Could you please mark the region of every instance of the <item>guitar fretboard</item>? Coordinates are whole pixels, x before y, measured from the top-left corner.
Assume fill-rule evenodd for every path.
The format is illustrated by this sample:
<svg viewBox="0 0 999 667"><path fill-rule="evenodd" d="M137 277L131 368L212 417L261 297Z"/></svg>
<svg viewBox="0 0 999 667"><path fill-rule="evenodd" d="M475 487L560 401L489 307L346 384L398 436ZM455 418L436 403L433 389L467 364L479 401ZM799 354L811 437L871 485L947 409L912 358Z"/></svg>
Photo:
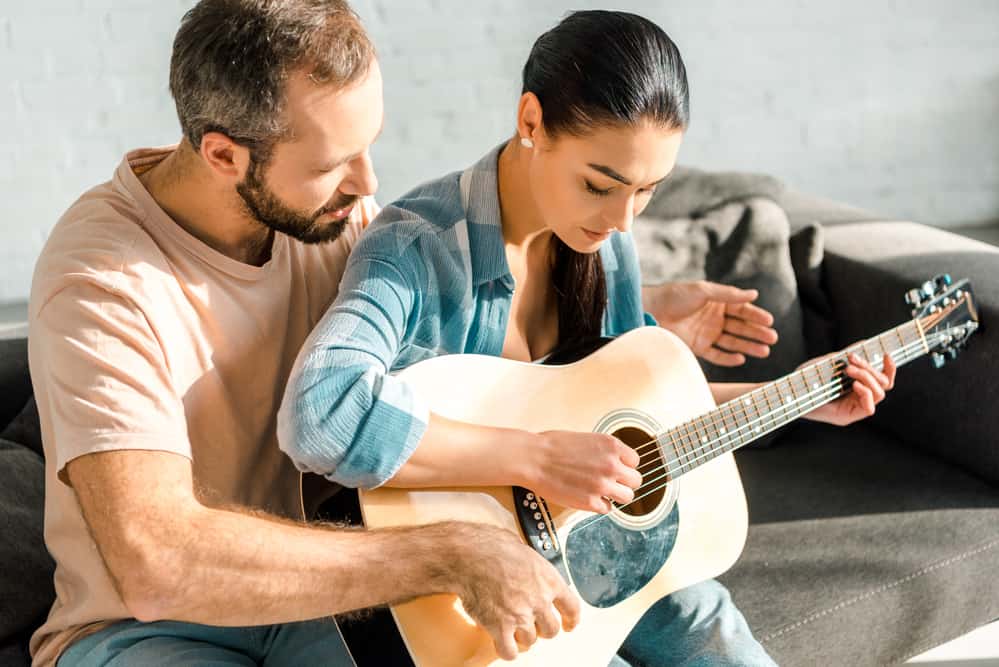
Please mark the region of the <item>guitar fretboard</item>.
<svg viewBox="0 0 999 667"><path fill-rule="evenodd" d="M884 357L890 356L898 367L927 353L930 348L917 320L913 320L807 366L727 402L710 412L659 435L658 440L667 456L665 473L670 478L675 478L721 455L743 446L795 420L822 405L837 399L850 389L852 381L844 372L849 354L855 353L880 371Z"/></svg>

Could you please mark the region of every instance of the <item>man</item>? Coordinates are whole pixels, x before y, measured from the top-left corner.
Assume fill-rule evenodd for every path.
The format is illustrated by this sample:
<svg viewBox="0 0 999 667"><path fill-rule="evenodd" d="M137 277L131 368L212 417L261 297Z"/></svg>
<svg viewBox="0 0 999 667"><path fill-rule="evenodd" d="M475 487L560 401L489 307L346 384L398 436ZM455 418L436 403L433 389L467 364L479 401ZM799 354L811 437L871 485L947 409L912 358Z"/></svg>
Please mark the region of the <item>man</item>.
<svg viewBox="0 0 999 667"><path fill-rule="evenodd" d="M56 562L56 603L31 645L35 665L172 664L184 663L351 664L330 615L433 593L453 593L465 599L476 620L488 628L511 627L519 615L555 604L565 630L575 625L580 603L550 566L506 531L467 523L368 533L308 523L298 472L276 447L275 414L297 350L334 297L349 249L375 212L371 197L377 186L368 150L382 128L382 83L373 48L359 21L343 0L203 0L185 16L174 44L169 82L185 137L178 146L134 151L126 156L110 181L88 192L68 210L52 233L36 268L30 304L30 360L47 456L46 542ZM726 311L765 343L776 340L765 313L748 304L754 294L701 283L648 292L649 306L703 354L724 354ZM765 354L766 344L729 340L729 353Z"/></svg>

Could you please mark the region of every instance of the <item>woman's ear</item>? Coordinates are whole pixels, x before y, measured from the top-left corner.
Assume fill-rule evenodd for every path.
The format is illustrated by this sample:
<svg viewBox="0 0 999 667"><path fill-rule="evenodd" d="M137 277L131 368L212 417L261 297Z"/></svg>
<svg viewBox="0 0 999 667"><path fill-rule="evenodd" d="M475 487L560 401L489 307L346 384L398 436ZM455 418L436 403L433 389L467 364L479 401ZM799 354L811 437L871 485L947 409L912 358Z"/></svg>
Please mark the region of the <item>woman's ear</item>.
<svg viewBox="0 0 999 667"><path fill-rule="evenodd" d="M528 92L523 94L518 105L517 122L517 132L522 141L529 140L535 146L542 146L546 139L542 124L543 114L540 102L534 93Z"/></svg>

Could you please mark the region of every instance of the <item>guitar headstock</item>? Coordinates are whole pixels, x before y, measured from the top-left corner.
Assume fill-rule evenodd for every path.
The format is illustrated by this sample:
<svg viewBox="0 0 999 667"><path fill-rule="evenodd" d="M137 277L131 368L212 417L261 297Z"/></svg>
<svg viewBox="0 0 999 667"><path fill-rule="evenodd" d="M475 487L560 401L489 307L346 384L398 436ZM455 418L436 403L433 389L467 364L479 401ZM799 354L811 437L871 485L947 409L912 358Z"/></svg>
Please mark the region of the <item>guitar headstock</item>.
<svg viewBox="0 0 999 667"><path fill-rule="evenodd" d="M934 365L939 368L948 360L955 359L979 325L978 311L969 281L965 279L953 284L949 274L941 274L906 293L905 301L913 308L912 313L923 334Z"/></svg>

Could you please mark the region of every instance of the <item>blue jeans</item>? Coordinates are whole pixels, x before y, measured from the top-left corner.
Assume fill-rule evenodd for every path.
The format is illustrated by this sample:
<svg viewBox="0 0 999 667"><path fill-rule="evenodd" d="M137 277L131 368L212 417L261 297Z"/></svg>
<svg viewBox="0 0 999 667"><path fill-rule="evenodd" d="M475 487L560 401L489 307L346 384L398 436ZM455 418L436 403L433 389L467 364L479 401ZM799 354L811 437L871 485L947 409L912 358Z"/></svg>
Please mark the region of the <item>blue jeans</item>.
<svg viewBox="0 0 999 667"><path fill-rule="evenodd" d="M278 667L316 664L350 667L353 663L331 619L299 623L243 628L226 628L175 622L141 623L137 621L123 621L82 639L68 648L57 667L103 667L187 665L248 666ZM642 618L625 641L611 667L730 667L776 667L774 663L752 635L743 617L732 602L727 590L716 581L707 581L674 593L653 606Z"/></svg>
<svg viewBox="0 0 999 667"><path fill-rule="evenodd" d="M150 667L184 665L219 667L287 667L309 665L328 665L336 667L350 667L354 665L332 619L268 626L230 628L169 621L150 623L128 620L110 626L71 645L58 660L58 667Z"/></svg>
<svg viewBox="0 0 999 667"><path fill-rule="evenodd" d="M673 593L655 604L641 619L626 639L618 654L620 662L612 662L613 667L626 664L632 667L777 667L775 663L753 636L744 618L732 601L727 589L715 580L708 580Z"/></svg>

